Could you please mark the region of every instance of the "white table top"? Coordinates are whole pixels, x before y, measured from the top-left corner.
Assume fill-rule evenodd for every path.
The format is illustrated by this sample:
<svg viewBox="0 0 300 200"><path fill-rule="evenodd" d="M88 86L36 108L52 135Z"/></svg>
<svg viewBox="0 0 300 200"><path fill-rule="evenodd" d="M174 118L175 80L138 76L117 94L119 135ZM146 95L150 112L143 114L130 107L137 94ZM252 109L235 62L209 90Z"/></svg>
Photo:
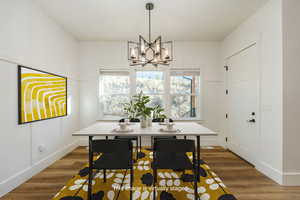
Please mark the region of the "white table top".
<svg viewBox="0 0 300 200"><path fill-rule="evenodd" d="M159 123L152 123L152 127L140 128L140 123L134 123L128 126L135 131L131 132L121 133L112 130L119 127L118 123L114 122L115 123L109 122L97 122L92 125L86 128L80 130L72 134L74 136L213 136L217 134L209 129L197 123L193 122L178 122L174 123L174 129L178 129L181 131L175 132L163 132L159 130L162 128L167 128L163 125L159 125Z"/></svg>

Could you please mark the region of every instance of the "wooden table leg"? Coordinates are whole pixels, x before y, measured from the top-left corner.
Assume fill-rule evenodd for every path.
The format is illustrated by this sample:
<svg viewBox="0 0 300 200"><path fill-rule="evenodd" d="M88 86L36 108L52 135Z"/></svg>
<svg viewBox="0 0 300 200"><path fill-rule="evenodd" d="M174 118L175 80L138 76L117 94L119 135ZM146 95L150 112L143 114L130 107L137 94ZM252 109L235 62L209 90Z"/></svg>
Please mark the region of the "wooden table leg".
<svg viewBox="0 0 300 200"><path fill-rule="evenodd" d="M200 181L200 171L199 173L200 169L200 147L201 149L200 144L200 137L198 134L197 139L197 165L198 169L196 170L197 172L197 179L199 183Z"/></svg>
<svg viewBox="0 0 300 200"><path fill-rule="evenodd" d="M92 200L92 176L93 178L92 170L91 166L92 166L93 159L92 146L92 142L93 136L89 136L89 168L88 183L88 200Z"/></svg>

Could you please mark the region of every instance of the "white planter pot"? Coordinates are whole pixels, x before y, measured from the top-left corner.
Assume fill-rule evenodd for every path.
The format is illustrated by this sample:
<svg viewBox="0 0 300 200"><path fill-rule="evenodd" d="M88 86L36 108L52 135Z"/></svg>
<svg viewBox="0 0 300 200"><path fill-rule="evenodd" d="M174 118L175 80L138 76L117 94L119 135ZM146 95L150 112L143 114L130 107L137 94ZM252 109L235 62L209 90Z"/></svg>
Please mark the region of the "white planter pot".
<svg viewBox="0 0 300 200"><path fill-rule="evenodd" d="M143 118L140 120L140 124L141 128L147 128L148 123L147 120L148 119L143 119Z"/></svg>
<svg viewBox="0 0 300 200"><path fill-rule="evenodd" d="M148 118L147 121L147 125L148 127L152 127L152 118Z"/></svg>

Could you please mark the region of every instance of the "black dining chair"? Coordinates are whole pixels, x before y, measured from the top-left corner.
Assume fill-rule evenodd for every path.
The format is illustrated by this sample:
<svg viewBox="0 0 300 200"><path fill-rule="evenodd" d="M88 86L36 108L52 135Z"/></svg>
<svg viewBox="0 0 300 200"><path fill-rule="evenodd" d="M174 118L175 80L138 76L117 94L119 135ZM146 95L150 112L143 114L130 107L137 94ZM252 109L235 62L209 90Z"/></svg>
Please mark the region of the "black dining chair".
<svg viewBox="0 0 300 200"><path fill-rule="evenodd" d="M128 121L132 122L136 122L136 123L140 122L140 119L134 118L132 118ZM120 119L119 122L125 122L125 121L124 117L123 119Z"/></svg>
<svg viewBox="0 0 300 200"><path fill-rule="evenodd" d="M160 123L164 122L165 118L156 118L151 121L153 122L160 122ZM175 122L171 119L169 119L169 122Z"/></svg>
<svg viewBox="0 0 300 200"><path fill-rule="evenodd" d="M135 136L115 136L115 140L116 139L126 140L135 141L136 145L135 144L136 150L136 160L138 160L138 152L142 151L141 150L141 137ZM134 118L130 119L130 122L135 123L141 122L139 121L141 120ZM120 119L119 121L120 123L125 122L125 121L124 117L123 119Z"/></svg>
<svg viewBox="0 0 300 200"><path fill-rule="evenodd" d="M153 161L152 165L154 178L153 185L154 185L153 198L155 200L156 196L156 191L155 186L157 182L157 170L161 169L184 170L192 170L194 175L194 180L193 178L194 186L194 191L195 199L197 199L197 167L195 153L195 143L193 140L177 139L163 139L161 140L155 140L154 145L153 157ZM192 152L192 163L187 155L188 152Z"/></svg>
<svg viewBox="0 0 300 200"><path fill-rule="evenodd" d="M152 136L151 139L151 145L153 146L155 140L160 139L176 139L176 136ZM164 118L156 118L151 121L154 123L160 123L164 122ZM173 123L174 121L171 119L169 119L169 122Z"/></svg>
<svg viewBox="0 0 300 200"><path fill-rule="evenodd" d="M91 151L93 155L96 153L100 154L99 158L93 161L89 167L88 194L90 198L92 194L92 186L91 181L92 183L93 169L99 170L103 170L104 178L104 182L106 182L106 170L109 169L115 170L116 169L130 169L130 199L132 199L133 174L133 155L132 142L128 140L93 140L91 145Z"/></svg>

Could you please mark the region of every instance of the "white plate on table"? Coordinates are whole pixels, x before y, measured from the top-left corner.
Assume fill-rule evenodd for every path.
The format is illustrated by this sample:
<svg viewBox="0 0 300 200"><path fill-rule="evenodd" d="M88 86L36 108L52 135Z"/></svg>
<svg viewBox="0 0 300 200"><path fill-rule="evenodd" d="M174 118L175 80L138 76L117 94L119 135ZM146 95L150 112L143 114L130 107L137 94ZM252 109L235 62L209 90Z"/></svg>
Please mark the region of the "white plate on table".
<svg viewBox="0 0 300 200"><path fill-rule="evenodd" d="M172 124L174 123L170 123L160 122L159 125L165 125Z"/></svg>
<svg viewBox="0 0 300 200"><path fill-rule="evenodd" d="M130 128L124 129L117 128L113 129L113 132L122 133L126 133L133 132L133 129L128 129Z"/></svg>
<svg viewBox="0 0 300 200"><path fill-rule="evenodd" d="M133 125L136 123L133 122L119 122L119 124Z"/></svg>
<svg viewBox="0 0 300 200"><path fill-rule="evenodd" d="M172 129L162 128L158 130L161 132L167 132L172 133L177 132L181 132L181 130L179 129Z"/></svg>

